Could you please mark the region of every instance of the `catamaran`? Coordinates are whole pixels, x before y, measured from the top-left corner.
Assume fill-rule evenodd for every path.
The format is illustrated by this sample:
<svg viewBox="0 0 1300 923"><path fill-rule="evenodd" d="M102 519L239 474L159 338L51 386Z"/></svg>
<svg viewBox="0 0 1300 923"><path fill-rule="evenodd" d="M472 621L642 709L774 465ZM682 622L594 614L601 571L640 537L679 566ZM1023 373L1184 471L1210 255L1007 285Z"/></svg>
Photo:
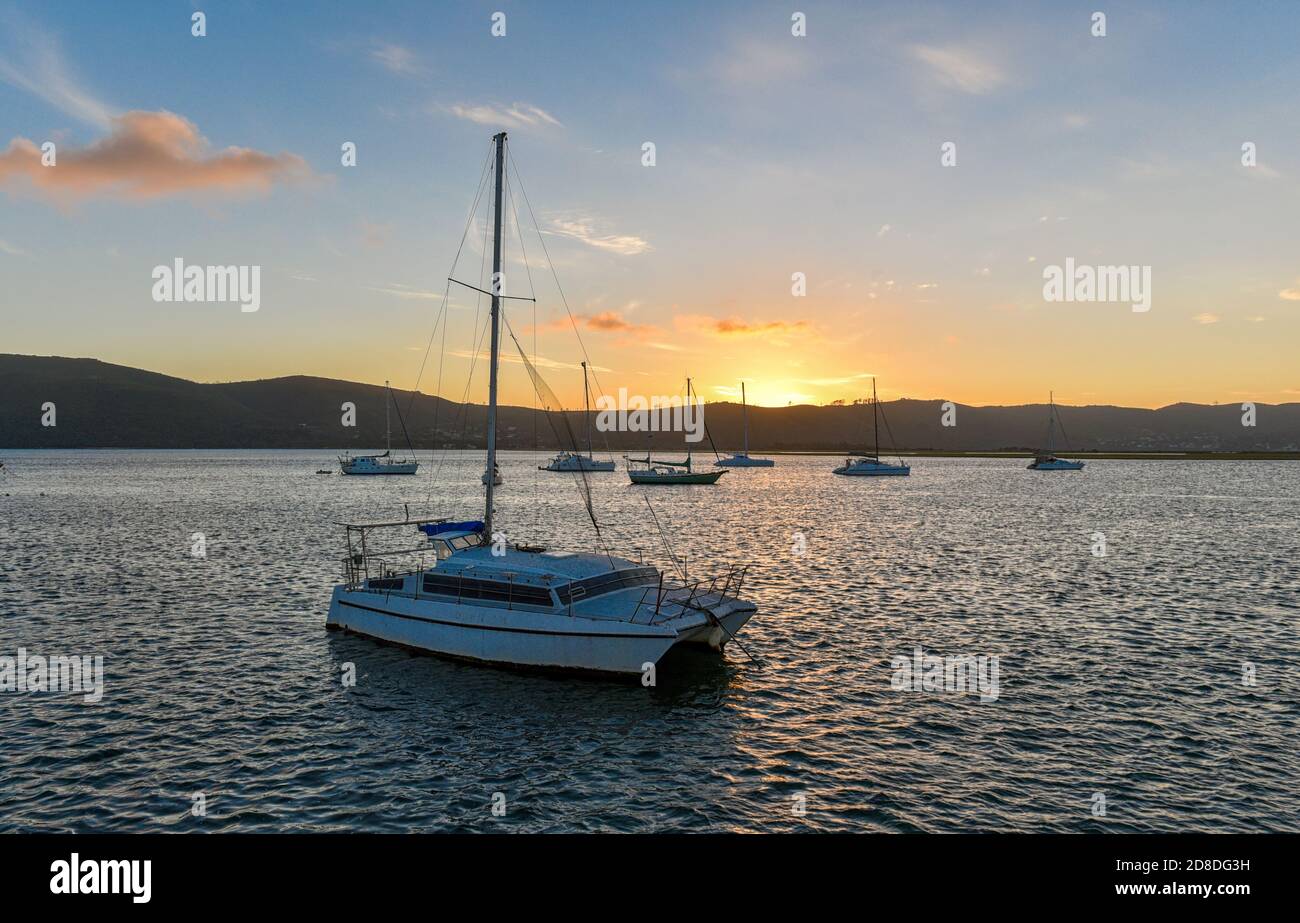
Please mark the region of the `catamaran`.
<svg viewBox="0 0 1300 923"><path fill-rule="evenodd" d="M1053 441L1054 429L1059 425L1059 415L1054 406L1054 393L1049 392L1049 406L1047 440L1045 450L1036 454L1034 461L1026 467L1030 470L1082 470L1086 464L1082 461L1078 461L1061 459L1053 454ZM1065 438L1063 425L1061 427L1063 438Z"/></svg>
<svg viewBox="0 0 1300 923"><path fill-rule="evenodd" d="M615 464L613 460L597 460L593 458L591 427L589 390L587 375L587 362L582 362L584 386L584 418L586 422L586 437L587 451L585 455L573 452L561 451L545 466L539 466L539 470L558 472L599 471L615 471Z"/></svg>
<svg viewBox="0 0 1300 923"><path fill-rule="evenodd" d="M386 450L382 454L354 456L346 453L338 458L343 475L415 475L420 464L413 458L395 459L391 457L391 437L390 404L393 399L389 382L385 381ZM405 434L404 422L402 427Z"/></svg>
<svg viewBox="0 0 1300 923"><path fill-rule="evenodd" d="M880 413L876 390L876 381L874 375L872 379L873 393L872 398L874 443L872 452L849 456L844 465L833 469L833 473L841 475L858 476L910 476L910 466L906 465L900 457L897 464L881 461L879 457L879 419Z"/></svg>
<svg viewBox="0 0 1300 923"><path fill-rule="evenodd" d="M756 606L740 597L747 568L737 566L714 578L672 580L660 569L607 552L580 553L509 542L494 515L494 486L489 478L482 520L427 518L344 524L347 544L343 583L334 587L326 626L455 657L514 666L642 675L675 645L701 644L720 652L756 612ZM487 428L487 470L495 470L497 450L499 343L504 295L494 286L490 311L491 339ZM501 273L503 183L506 160L506 132L493 136L493 278ZM413 548L388 549L376 538L381 529L415 534L422 540ZM586 507L599 536L599 526L586 491ZM540 391L536 370L519 351Z"/></svg>
<svg viewBox="0 0 1300 923"><path fill-rule="evenodd" d="M773 467L775 462L771 459L761 458L751 458L748 453L748 425L747 404L745 394L745 382L741 380L742 396L743 432L743 452L714 461L716 466L729 467Z"/></svg>
<svg viewBox="0 0 1300 923"><path fill-rule="evenodd" d="M688 441L685 461L671 461L652 458L648 448L645 458L634 458L626 456L628 464L627 472L632 483L647 485L686 485L715 484L726 471L694 471L692 463L692 455ZM685 408L691 408L692 384L691 379L687 378Z"/></svg>

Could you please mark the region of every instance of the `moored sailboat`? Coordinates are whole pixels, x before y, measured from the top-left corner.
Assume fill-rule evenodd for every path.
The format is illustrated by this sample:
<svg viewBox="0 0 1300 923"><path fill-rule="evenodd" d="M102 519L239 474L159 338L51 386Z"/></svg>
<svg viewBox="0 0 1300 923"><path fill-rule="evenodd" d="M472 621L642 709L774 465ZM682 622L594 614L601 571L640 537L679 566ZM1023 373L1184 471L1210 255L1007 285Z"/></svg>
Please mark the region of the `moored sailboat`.
<svg viewBox="0 0 1300 923"><path fill-rule="evenodd" d="M584 395L584 418L586 426L586 437L587 451L585 455L570 451L561 451L545 466L539 466L539 470L559 472L595 471L610 472L615 471L615 463L611 460L597 460L593 458L590 412L590 394L587 377L587 364L585 360L581 363L583 371Z"/></svg>
<svg viewBox="0 0 1300 923"><path fill-rule="evenodd" d="M720 652L757 610L740 596L746 568L733 568L713 580L673 581L660 569L609 554L554 551L507 541L494 518L494 483L488 478L483 520L462 521L440 518L345 524L347 544L343 583L334 587L326 625L432 652L504 665L642 675L678 644L702 644ZM487 426L487 471L496 470L499 365L502 293L491 294L491 334ZM494 135L493 274L500 274L502 263L502 205L506 133ZM380 529L420 533L424 540L417 548L382 549L374 540ZM600 533L588 494L587 510Z"/></svg>
<svg viewBox="0 0 1300 923"><path fill-rule="evenodd" d="M390 403L393 399L389 382L385 381L385 392L386 450L382 454L354 456L346 453L338 458L343 475L413 475L418 471L419 463L413 458L394 459L391 454L391 436ZM405 434L404 422L402 427Z"/></svg>
<svg viewBox="0 0 1300 923"><path fill-rule="evenodd" d="M1034 461L1026 467L1030 470L1050 471L1055 470L1082 470L1086 464L1082 461L1060 459L1053 453L1054 433L1055 426L1059 426L1059 416L1054 404L1054 393L1049 392L1049 404L1048 427L1046 442L1046 449L1036 454ZM1065 438L1063 425L1061 438Z"/></svg>
<svg viewBox="0 0 1300 923"><path fill-rule="evenodd" d="M743 448L742 452L715 461L715 466L730 467L773 467L775 462L771 459L750 457L748 451L748 422L747 403L745 395L745 382L741 380L742 400L743 428Z"/></svg>
<svg viewBox="0 0 1300 923"><path fill-rule="evenodd" d="M896 464L883 461L879 458L879 418L880 414L876 388L876 381L874 375L872 381L873 391L872 398L874 443L872 453L861 453L849 457L843 465L832 470L834 474L853 476L910 476L910 467L900 459Z"/></svg>
<svg viewBox="0 0 1300 923"><path fill-rule="evenodd" d="M652 458L649 449L644 459L627 457L628 465L627 471L631 482L635 484L652 485L704 485L716 483L727 470L711 471L697 471L693 469L692 455L689 442L686 442L686 457L684 461L671 461ZM692 383L689 377L686 384L686 406L691 407Z"/></svg>

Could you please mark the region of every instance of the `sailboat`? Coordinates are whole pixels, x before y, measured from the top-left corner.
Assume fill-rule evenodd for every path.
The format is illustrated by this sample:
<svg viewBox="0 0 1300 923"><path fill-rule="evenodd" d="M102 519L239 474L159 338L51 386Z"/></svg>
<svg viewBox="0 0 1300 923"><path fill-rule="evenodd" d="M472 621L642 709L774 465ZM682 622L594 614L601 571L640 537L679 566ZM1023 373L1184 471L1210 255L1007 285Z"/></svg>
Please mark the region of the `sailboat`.
<svg viewBox="0 0 1300 923"><path fill-rule="evenodd" d="M343 475L415 475L419 466L418 462L413 458L395 459L391 457L391 442L390 403L392 399L391 388L386 380L385 385L386 450L382 454L354 456L346 453L338 458Z"/></svg>
<svg viewBox="0 0 1300 923"><path fill-rule="evenodd" d="M347 548L343 582L333 589L326 626L449 656L511 666L643 675L677 644L701 644L720 652L758 609L740 596L747 568L736 566L711 579L669 580L662 570L608 553L577 553L508 542L494 515L494 487L489 478L482 520L456 521L448 517L344 524ZM503 293L492 291L487 431L487 471L495 469L497 452L498 384ZM506 132L494 135L493 272L496 279L502 268L502 217ZM424 540L414 549L391 550L377 537L394 532L418 534ZM587 510L599 529L587 492Z"/></svg>
<svg viewBox="0 0 1300 923"><path fill-rule="evenodd" d="M1059 417L1054 404L1054 393L1049 392L1049 408L1047 437L1045 450L1036 454L1034 461L1026 467L1030 470L1082 470L1086 464L1082 461L1060 459L1053 454L1053 441L1054 429L1060 425ZM1064 430L1062 426L1063 439Z"/></svg>
<svg viewBox="0 0 1300 923"><path fill-rule="evenodd" d="M774 461L770 459L760 458L751 458L748 453L748 426L747 403L745 395L745 384L742 379L741 384L742 391L743 435L743 452L714 461L716 466L729 467L774 467Z"/></svg>
<svg viewBox="0 0 1300 923"><path fill-rule="evenodd" d="M539 470L558 472L599 471L615 471L615 463L611 460L606 461L593 459L589 391L587 375L587 363L583 360L584 399L587 451L586 456L576 452L561 451L545 466L539 466Z"/></svg>
<svg viewBox="0 0 1300 923"><path fill-rule="evenodd" d="M659 485L699 485L716 483L726 471L694 471L692 463L692 455L688 441L685 461L672 461L653 459L648 449L645 459L627 457L629 478L633 484ZM687 378L686 387L686 407L691 407L692 387L691 379ZM632 467L636 465L645 467Z"/></svg>
<svg viewBox="0 0 1300 923"><path fill-rule="evenodd" d="M835 474L855 476L910 476L910 466L906 465L900 458L897 464L881 461L879 457L879 404L876 391L876 378L872 377L873 394L872 398L874 443L872 453L868 454L864 453L849 457L843 465L832 470Z"/></svg>

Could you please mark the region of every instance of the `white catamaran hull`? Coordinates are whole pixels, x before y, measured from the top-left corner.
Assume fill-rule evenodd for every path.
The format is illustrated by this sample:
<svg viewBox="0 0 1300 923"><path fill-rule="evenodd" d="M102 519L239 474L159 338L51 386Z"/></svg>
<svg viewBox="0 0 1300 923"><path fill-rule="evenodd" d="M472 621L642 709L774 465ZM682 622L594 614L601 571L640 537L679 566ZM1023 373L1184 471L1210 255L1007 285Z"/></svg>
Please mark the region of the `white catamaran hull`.
<svg viewBox="0 0 1300 923"><path fill-rule="evenodd" d="M511 666L580 670L604 673L641 674L647 664L657 663L670 648L681 643L704 644L720 651L730 636L736 634L757 610L751 604L734 604L717 614L719 625L702 613L672 620L672 625L649 625L499 607L467 605L335 586L326 627L340 628L401 645L448 656Z"/></svg>

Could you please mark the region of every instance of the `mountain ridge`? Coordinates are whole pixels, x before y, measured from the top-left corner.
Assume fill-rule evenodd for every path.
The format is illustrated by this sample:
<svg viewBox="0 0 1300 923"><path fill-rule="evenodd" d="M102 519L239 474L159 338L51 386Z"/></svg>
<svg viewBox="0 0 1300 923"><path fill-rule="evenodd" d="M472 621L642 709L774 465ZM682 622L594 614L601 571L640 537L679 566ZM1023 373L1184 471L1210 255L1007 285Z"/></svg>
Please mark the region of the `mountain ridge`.
<svg viewBox="0 0 1300 923"><path fill-rule="evenodd" d="M0 448L325 448L363 450L384 444L384 387L310 375L294 375L235 382L205 383L88 358L0 354ZM1256 426L1243 426L1240 404L1210 405L1179 402L1155 409L1102 405L1058 406L1072 452L1300 452L1300 403L1256 404ZM973 406L956 403L956 426L942 426L945 400L903 398L882 403L882 454L897 449L944 452L1016 451L1039 448L1046 431L1047 404ZM750 406L750 451L853 451L870 444L870 404ZM487 407L394 388L399 410L415 447L481 448L485 441ZM568 440L560 420L529 407L501 405L498 415L500 447L558 449L557 429ZM740 404L717 402L706 405L705 422L719 452L737 450L742 438ZM644 433L593 433L596 450L644 451L648 440ZM649 441L656 451L679 451L684 445L681 435L660 433ZM343 427L341 404L349 400L357 406L357 426ZM581 411L567 411L568 427L581 440L584 427ZM57 426L41 426L42 405L54 403ZM398 413L393 414L394 447L405 445ZM711 455L708 439L694 449Z"/></svg>

